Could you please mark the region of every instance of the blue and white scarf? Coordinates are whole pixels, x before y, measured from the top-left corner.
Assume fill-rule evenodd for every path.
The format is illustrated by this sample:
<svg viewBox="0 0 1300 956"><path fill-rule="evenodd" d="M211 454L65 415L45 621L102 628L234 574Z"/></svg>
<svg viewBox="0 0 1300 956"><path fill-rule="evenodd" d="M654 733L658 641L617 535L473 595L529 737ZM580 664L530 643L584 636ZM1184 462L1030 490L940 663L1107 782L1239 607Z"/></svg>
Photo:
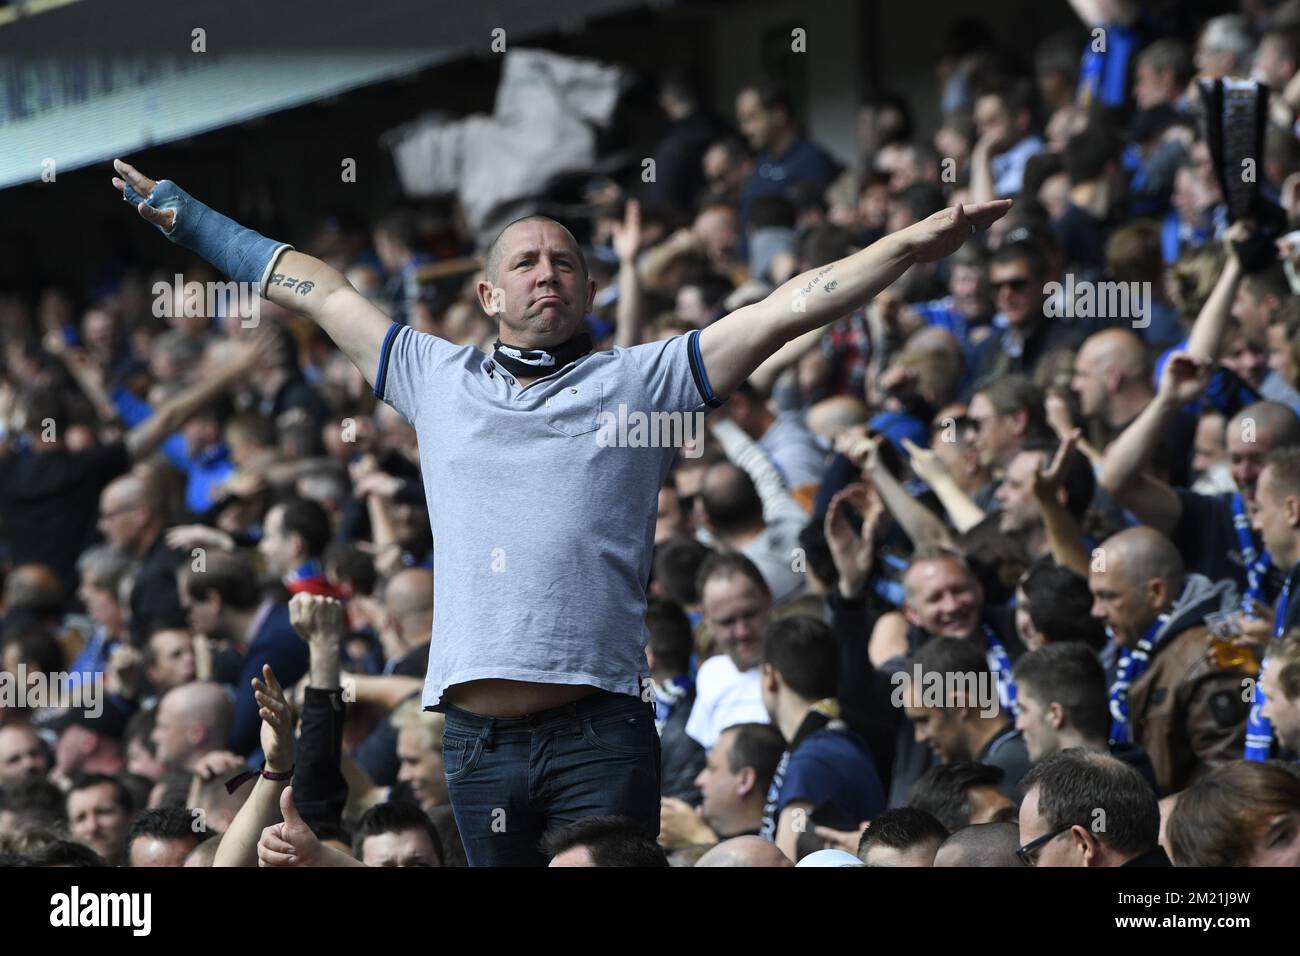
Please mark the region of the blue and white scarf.
<svg viewBox="0 0 1300 956"><path fill-rule="evenodd" d="M694 687L694 681L690 675L680 675L662 683L658 681L654 682L656 716L655 717L656 727L661 735L668 720L678 703L691 693Z"/></svg>
<svg viewBox="0 0 1300 956"><path fill-rule="evenodd" d="M1271 558L1267 552L1256 546L1256 540L1241 493L1234 493L1231 500L1234 529L1238 539L1239 549L1246 567L1247 577L1247 589L1242 599L1242 609L1249 612L1251 604L1262 604L1266 602L1265 591L1265 583L1272 566Z"/></svg>
<svg viewBox="0 0 1300 956"><path fill-rule="evenodd" d="M983 628L986 647L986 660L997 681L1000 705L1005 713L1013 713L1017 695L1016 686L1012 678L1013 670L1009 654L998 636L986 623Z"/></svg>
<svg viewBox="0 0 1300 956"><path fill-rule="evenodd" d="M1260 671L1254 686L1254 699L1249 712L1245 747L1243 755L1245 760L1259 762L1267 761L1270 757L1273 747L1275 736L1272 723L1261 715L1266 699L1262 689L1262 674L1269 664L1269 657L1266 651L1261 664ZM1283 633L1289 595L1292 580L1290 575L1279 597L1275 613L1273 635L1275 641Z"/></svg>
<svg viewBox="0 0 1300 956"><path fill-rule="evenodd" d="M1142 677L1148 667L1155 639L1171 618L1172 607L1150 625L1134 648L1122 648L1115 681L1111 687L1109 704L1112 721L1109 743L1113 746L1117 744L1131 742L1131 724L1129 716L1128 695L1131 686Z"/></svg>
<svg viewBox="0 0 1300 956"><path fill-rule="evenodd" d="M1237 535L1240 550L1247 569L1247 589L1242 599L1241 608L1246 617L1255 617L1255 608L1265 602L1264 581L1272 566L1271 558L1267 552L1256 547L1255 537L1240 493L1235 493L1231 501L1234 529ZM1274 740L1274 732L1271 722L1262 716L1264 697L1258 681L1263 667L1267 666L1267 654L1261 665L1260 675L1256 675L1255 697L1249 712L1243 759L1261 762L1269 759ZM1279 600L1275 622L1274 637L1278 634L1284 616L1288 591L1284 590Z"/></svg>

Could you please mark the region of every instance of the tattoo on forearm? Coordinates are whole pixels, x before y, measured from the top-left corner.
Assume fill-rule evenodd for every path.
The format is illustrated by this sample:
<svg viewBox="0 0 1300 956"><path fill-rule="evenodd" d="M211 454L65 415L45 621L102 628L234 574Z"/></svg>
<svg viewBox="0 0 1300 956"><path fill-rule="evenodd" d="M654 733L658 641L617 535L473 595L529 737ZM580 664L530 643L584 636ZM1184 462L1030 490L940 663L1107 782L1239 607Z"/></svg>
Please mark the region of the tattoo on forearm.
<svg viewBox="0 0 1300 956"><path fill-rule="evenodd" d="M830 280L824 287L823 291L827 293L831 293L839 284L839 280Z"/></svg>
<svg viewBox="0 0 1300 956"><path fill-rule="evenodd" d="M833 270L833 263L824 267L805 285L801 291L803 295L811 294L826 274ZM833 288L836 283L832 282L828 289Z"/></svg>
<svg viewBox="0 0 1300 956"><path fill-rule="evenodd" d="M278 285L305 297L314 287L314 283L309 280L302 280L279 273L273 273L268 285Z"/></svg>

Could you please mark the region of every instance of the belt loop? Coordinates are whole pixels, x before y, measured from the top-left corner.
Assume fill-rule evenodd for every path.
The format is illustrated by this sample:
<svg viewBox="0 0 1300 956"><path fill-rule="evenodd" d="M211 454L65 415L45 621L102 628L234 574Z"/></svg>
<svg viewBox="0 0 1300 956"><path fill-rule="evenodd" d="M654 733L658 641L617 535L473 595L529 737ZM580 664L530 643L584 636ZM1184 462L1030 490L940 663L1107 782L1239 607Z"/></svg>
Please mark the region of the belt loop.
<svg viewBox="0 0 1300 956"><path fill-rule="evenodd" d="M496 717L487 717L488 723L482 732L483 742L485 750L491 750L492 746L494 733L496 726Z"/></svg>

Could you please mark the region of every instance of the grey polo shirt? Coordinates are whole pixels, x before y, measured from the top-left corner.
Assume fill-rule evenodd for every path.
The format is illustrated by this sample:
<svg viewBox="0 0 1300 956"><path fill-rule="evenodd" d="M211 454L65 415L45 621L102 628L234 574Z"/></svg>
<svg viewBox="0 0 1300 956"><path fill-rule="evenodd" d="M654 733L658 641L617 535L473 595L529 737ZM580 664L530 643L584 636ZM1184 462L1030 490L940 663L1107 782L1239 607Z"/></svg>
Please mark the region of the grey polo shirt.
<svg viewBox="0 0 1300 956"><path fill-rule="evenodd" d="M474 346L458 346L394 322L383 342L374 393L401 413L416 429L435 552L435 611L423 706L436 708L449 685L488 678L595 687L639 697L646 667L644 616L659 492L677 449L667 441L700 427L704 408L720 405L705 376L696 332L655 343L592 353L525 387ZM656 427L634 427L657 412Z"/></svg>

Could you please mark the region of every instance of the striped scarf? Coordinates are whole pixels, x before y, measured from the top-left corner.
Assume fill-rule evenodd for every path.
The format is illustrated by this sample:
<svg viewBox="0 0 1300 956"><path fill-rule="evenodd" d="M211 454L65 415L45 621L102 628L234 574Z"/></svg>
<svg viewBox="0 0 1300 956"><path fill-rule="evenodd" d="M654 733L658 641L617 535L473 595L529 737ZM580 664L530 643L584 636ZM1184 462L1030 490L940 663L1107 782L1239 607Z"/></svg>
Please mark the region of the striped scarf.
<svg viewBox="0 0 1300 956"><path fill-rule="evenodd" d="M1275 737L1272 723L1261 715L1266 698L1262 690L1262 672L1269 666L1269 657L1266 651L1261 664L1260 671L1254 686L1254 698L1249 712L1245 748L1243 756L1245 760L1259 762L1267 761L1270 757L1273 747ZM1283 631L1292 580L1289 576L1279 598L1275 613L1273 636L1275 640L1280 637Z"/></svg>
<svg viewBox="0 0 1300 956"><path fill-rule="evenodd" d="M1271 559L1267 551L1256 548L1255 537L1240 493L1235 493L1231 501L1234 527L1237 536L1240 550L1247 569L1247 589L1242 599L1241 608L1246 617L1255 617L1255 608L1265 602L1264 587L1265 578L1272 566ZM1249 713L1243 757L1247 760L1259 762L1268 760L1274 744L1274 732L1271 722L1261 715L1265 698L1259 685L1259 679L1268 660L1265 654L1255 685L1255 698ZM1274 635L1277 636L1284 615L1290 580L1279 599Z"/></svg>
<svg viewBox="0 0 1300 956"><path fill-rule="evenodd" d="M1013 713L1017 696L1016 686L1012 678L1013 670L1009 654L998 636L986 623L983 628L988 666L995 676L997 681L1000 705L1005 713Z"/></svg>
<svg viewBox="0 0 1300 956"><path fill-rule="evenodd" d="M1162 629L1171 620L1172 604L1171 609L1162 614L1148 628L1142 637L1131 650L1127 648L1122 649L1115 680L1111 688L1109 702L1112 724L1109 741L1112 747L1118 744L1131 742L1131 725L1128 706L1128 694L1132 685L1143 676L1148 666L1155 639Z"/></svg>
<svg viewBox="0 0 1300 956"><path fill-rule="evenodd" d="M1267 552L1257 547L1254 533L1241 494L1236 492L1231 500L1234 529L1238 539L1239 547L1247 572L1247 589L1242 599L1242 610L1249 610L1251 604L1265 604L1265 581L1272 568L1271 558Z"/></svg>

